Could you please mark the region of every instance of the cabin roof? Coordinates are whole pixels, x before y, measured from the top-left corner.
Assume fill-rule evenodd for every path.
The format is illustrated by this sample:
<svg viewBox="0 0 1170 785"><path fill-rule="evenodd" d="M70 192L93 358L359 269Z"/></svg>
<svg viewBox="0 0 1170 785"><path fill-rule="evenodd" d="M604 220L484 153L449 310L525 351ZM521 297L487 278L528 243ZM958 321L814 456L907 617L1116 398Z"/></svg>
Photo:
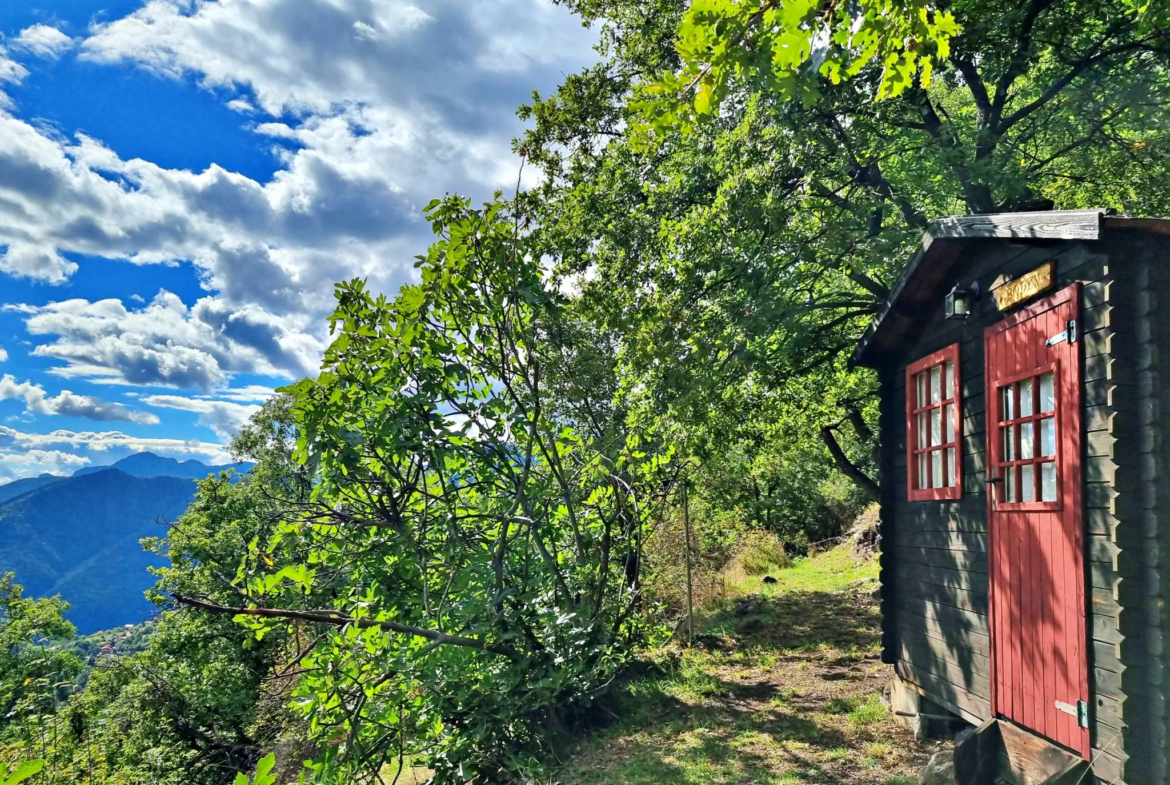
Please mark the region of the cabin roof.
<svg viewBox="0 0 1170 785"><path fill-rule="evenodd" d="M868 367L880 365L884 357L893 353L901 340L954 279L961 252L973 240L1004 239L1018 242L1064 240L1098 240L1105 228L1121 227L1142 229L1170 235L1170 219L1155 219L1114 216L1104 209L1053 211L953 216L935 221L924 235L922 244L910 261L856 347L850 365Z"/></svg>

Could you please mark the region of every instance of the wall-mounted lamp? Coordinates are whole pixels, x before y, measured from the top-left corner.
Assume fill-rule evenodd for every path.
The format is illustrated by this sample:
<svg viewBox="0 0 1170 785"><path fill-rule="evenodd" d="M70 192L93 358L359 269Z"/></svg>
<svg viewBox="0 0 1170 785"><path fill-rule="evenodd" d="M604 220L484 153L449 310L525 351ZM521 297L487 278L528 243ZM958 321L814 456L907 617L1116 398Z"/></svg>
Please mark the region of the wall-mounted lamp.
<svg viewBox="0 0 1170 785"><path fill-rule="evenodd" d="M958 283L945 297L945 319L967 319L971 314L974 303L978 296L979 291L978 282L972 282L968 287Z"/></svg>

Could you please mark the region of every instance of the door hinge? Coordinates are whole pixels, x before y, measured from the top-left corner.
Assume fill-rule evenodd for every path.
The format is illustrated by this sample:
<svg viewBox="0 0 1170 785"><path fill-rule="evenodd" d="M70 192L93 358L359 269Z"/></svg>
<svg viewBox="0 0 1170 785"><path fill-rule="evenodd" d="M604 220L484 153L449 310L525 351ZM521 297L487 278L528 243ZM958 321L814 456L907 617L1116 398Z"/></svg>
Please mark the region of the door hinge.
<svg viewBox="0 0 1170 785"><path fill-rule="evenodd" d="M1069 715L1077 718L1079 727L1088 729L1089 725L1089 710L1088 703L1083 700L1078 700L1075 705L1057 700L1055 703L1055 708L1060 711Z"/></svg>
<svg viewBox="0 0 1170 785"><path fill-rule="evenodd" d="M1066 322L1065 330L1047 339L1046 346L1050 347L1066 341L1071 344L1075 343L1077 339L1077 325L1075 319L1071 319Z"/></svg>

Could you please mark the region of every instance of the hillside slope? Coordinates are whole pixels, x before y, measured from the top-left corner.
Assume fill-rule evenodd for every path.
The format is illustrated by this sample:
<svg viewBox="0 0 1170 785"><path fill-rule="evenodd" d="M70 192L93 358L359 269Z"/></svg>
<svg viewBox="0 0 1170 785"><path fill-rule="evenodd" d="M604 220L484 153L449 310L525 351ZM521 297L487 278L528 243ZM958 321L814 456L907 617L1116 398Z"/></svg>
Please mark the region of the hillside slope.
<svg viewBox="0 0 1170 785"><path fill-rule="evenodd" d="M59 594L72 605L68 615L81 634L141 621L151 613L153 607L142 595L154 582L145 569L157 560L143 551L137 540L143 537L165 535L166 531L157 521L177 518L193 498L197 486L191 479L175 477L135 477L118 469L109 469L57 480L0 503L0 571L13 571L32 597Z"/></svg>
<svg viewBox="0 0 1170 785"><path fill-rule="evenodd" d="M16 480L0 486L0 504L36 489L58 481L63 478L50 474L43 474L37 477Z"/></svg>

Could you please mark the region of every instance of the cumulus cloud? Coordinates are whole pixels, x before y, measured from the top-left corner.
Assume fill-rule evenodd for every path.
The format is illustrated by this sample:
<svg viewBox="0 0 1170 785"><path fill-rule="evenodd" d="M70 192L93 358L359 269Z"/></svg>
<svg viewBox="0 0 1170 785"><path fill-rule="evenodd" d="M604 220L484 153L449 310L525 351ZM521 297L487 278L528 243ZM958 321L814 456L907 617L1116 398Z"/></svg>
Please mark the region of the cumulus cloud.
<svg viewBox="0 0 1170 785"><path fill-rule="evenodd" d="M240 429L256 411L260 410L260 405L246 405L238 403L200 398L189 398L171 395L153 395L142 398L142 403L149 406L199 413L199 424L210 428L225 441L238 434Z"/></svg>
<svg viewBox="0 0 1170 785"><path fill-rule="evenodd" d="M168 438L134 437L118 431L106 431L102 432L59 430L44 434L26 433L0 424L0 450L22 449L41 449L69 446L75 451L79 449L104 453L116 450L122 450L132 453L149 451L159 454L205 459L209 462L223 463L231 460L223 444Z"/></svg>
<svg viewBox="0 0 1170 785"><path fill-rule="evenodd" d="M33 355L56 358L66 363L51 372L67 377L81 377L100 382L199 389L207 392L227 384L232 372L257 372L290 378L315 373L322 341L290 326L289 320L279 319L256 307L229 308L214 297L202 298L189 309L178 296L163 289L146 307L129 308L114 298L95 302L73 299L33 308L26 320L27 331L34 336L55 336L54 340L36 346Z"/></svg>
<svg viewBox="0 0 1170 785"><path fill-rule="evenodd" d="M147 160L123 158L100 140L25 121L0 90L0 289L4 274L51 284L65 284L89 255L141 265L178 263L193 265L206 292L192 302L162 290L151 301L70 299L47 304L13 303L0 307L20 314L37 344L30 354L58 362L50 373L94 382L200 391L199 396L142 395L142 405L192 412L224 439L273 391L262 387L232 387L234 376L247 373L289 379L315 374L326 342L324 318L333 307L332 283L364 276L376 291L392 292L411 277L414 257L432 239L419 210L430 198L452 191L480 199L515 183L518 165L509 142L521 130L513 110L536 89L546 91L596 57L590 48L596 36L550 0L433 0L416 5L404 0L150 0L130 15L93 26L79 53L91 63L131 65L174 79L194 79L217 93L276 154L281 168L265 182L213 165L200 172L168 169ZM16 451L83 455L89 451L142 450L226 462L221 445L166 439L138 439L118 432L30 434L0 428L0 477ZM156 416L86 396L22 393L21 398L58 411ZM76 43L56 29L38 24L13 41L14 51L46 57L59 56ZM0 46L0 86L20 83L29 73Z"/></svg>
<svg viewBox="0 0 1170 785"><path fill-rule="evenodd" d="M222 464L232 462L223 445L192 440L134 437L115 430L102 432L58 430L45 434L26 433L0 424L0 478L15 479L37 475L45 472L62 473L64 469L72 470L92 462L91 453L101 455L100 463L109 463L111 458L145 451L179 459L195 458L210 464Z"/></svg>
<svg viewBox="0 0 1170 785"><path fill-rule="evenodd" d="M233 111L245 114L251 114L256 111L255 107L245 98L238 98L228 101L226 106Z"/></svg>
<svg viewBox="0 0 1170 785"><path fill-rule="evenodd" d="M159 424L158 416L148 412L134 411L119 403L105 401L93 396L77 395L66 389L55 396L49 396L42 386L28 382L19 382L11 375L7 374L0 378L0 400L13 399L23 399L27 412L35 414L72 416L101 421L125 421L149 425Z"/></svg>
<svg viewBox="0 0 1170 785"><path fill-rule="evenodd" d="M28 52L37 56L56 59L73 47L74 43L72 39L58 29L44 24L37 24L24 29L14 41L13 46Z"/></svg>
<svg viewBox="0 0 1170 785"><path fill-rule="evenodd" d="M7 361L8 357L7 351L0 346L0 362Z"/></svg>
<svg viewBox="0 0 1170 785"><path fill-rule="evenodd" d="M77 270L77 265L63 257L52 245L22 242L14 242L9 244L0 256L0 271L18 277L25 277L53 284L60 284L65 282L71 274Z"/></svg>
<svg viewBox="0 0 1170 785"><path fill-rule="evenodd" d="M35 476L46 473L61 475L70 473L90 463L90 458L63 451L34 449L21 452L10 452L0 451L0 484L16 479Z"/></svg>

